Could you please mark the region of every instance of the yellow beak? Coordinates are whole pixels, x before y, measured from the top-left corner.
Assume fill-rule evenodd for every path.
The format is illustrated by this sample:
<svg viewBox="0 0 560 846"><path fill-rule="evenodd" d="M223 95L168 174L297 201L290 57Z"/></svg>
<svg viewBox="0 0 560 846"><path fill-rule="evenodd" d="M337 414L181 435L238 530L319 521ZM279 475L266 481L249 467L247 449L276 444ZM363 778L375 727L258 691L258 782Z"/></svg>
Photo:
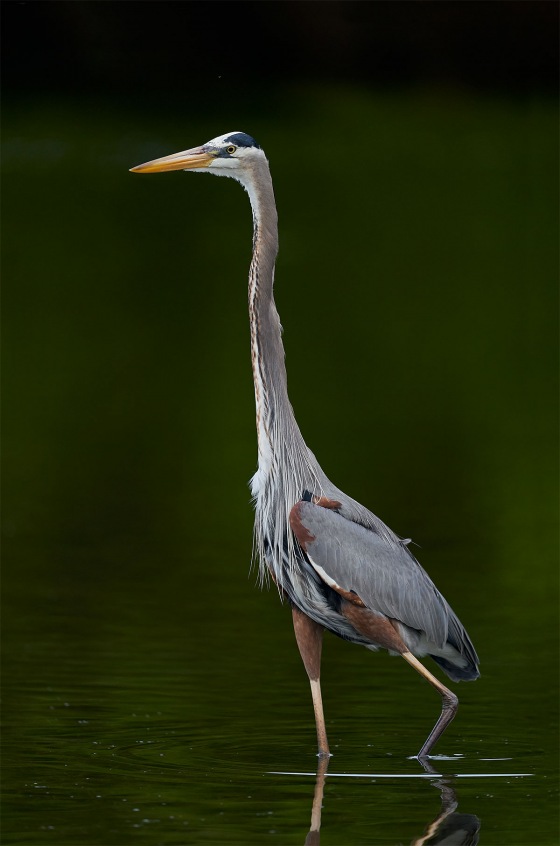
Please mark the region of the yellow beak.
<svg viewBox="0 0 560 846"><path fill-rule="evenodd" d="M153 160L130 169L131 172L142 173L149 173L191 169L207 167L214 159L214 156L205 151L202 147L198 147Z"/></svg>

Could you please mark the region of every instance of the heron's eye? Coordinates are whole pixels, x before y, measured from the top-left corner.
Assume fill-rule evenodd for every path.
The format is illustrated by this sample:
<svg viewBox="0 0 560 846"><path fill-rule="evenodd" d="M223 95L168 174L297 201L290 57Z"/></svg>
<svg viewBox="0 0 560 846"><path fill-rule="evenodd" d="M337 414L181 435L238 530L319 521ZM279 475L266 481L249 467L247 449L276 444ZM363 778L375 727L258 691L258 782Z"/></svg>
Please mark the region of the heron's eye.
<svg viewBox="0 0 560 846"><path fill-rule="evenodd" d="M226 147L226 152L231 155L232 154L237 150L236 146L232 145L228 145L230 146Z"/></svg>

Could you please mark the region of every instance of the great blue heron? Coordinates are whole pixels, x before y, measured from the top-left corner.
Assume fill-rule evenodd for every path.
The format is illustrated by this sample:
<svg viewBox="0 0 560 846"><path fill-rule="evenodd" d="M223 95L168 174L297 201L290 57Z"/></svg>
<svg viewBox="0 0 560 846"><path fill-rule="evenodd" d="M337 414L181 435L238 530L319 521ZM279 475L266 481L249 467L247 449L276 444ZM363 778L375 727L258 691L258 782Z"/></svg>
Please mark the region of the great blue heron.
<svg viewBox="0 0 560 846"><path fill-rule="evenodd" d="M188 170L232 177L239 181L249 194L254 222L253 251L249 274L249 308L258 441L258 468L250 483L255 505L255 540L261 579L271 576L281 595L290 600L297 643L310 681L320 755L329 755L320 684L322 636L325 628L350 642L400 655L434 687L442 696L442 712L417 757L426 757L457 712L458 697L433 676L415 656L429 655L454 682L478 678L478 657L462 624L410 551L408 545L371 512L342 492L328 479L302 437L289 400L280 322L273 295L274 269L278 249L277 214L268 160L255 140L243 132L229 132L203 145L131 168L137 173Z"/></svg>

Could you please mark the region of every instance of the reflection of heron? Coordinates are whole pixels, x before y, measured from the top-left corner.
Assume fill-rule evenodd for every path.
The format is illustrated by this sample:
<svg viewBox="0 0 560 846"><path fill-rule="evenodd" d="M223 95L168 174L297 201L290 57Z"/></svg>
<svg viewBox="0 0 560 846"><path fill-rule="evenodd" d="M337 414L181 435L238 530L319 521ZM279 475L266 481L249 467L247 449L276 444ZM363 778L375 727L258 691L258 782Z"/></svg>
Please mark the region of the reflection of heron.
<svg viewBox="0 0 560 846"><path fill-rule="evenodd" d="M458 806L457 796L448 779L441 777L432 783L440 790L441 802L440 812L431 822L426 825L424 834L412 841L410 846L477 846L479 841L480 821L476 815L455 813ZM305 840L305 846L319 846L324 788L328 770L329 758L325 756L320 756L318 763L312 808L310 829ZM428 774L438 775L427 758L420 762Z"/></svg>
<svg viewBox="0 0 560 846"><path fill-rule="evenodd" d="M413 840L411 846L460 846L477 846L479 841L480 821L477 816L470 814L461 814L455 813L458 803L455 791L448 779L442 778L432 783L440 789L441 799L441 810L437 817L426 826L424 834L420 837ZM421 762L426 772L436 774L429 761L425 760Z"/></svg>
<svg viewBox="0 0 560 846"><path fill-rule="evenodd" d="M251 482L256 508L255 535L262 579L270 573L279 590L292 604L295 635L311 685L320 754L329 754L320 687L321 638L325 628L347 640L375 650L382 648L403 656L442 696L442 713L418 755L426 757L457 711L458 699L416 659L429 654L452 680L473 680L479 676L477 654L462 624L406 546L378 517L333 486L304 442L289 401L280 322L273 296L274 265L277 253L277 215L268 161L257 143L245 133L232 132L192 149L152 161L131 170L142 173L177 170L192 170L233 177L247 190L252 205L254 225L253 254L249 276L249 302L252 362L256 401L258 441L258 469ZM302 364L312 375L319 359L313 350Z"/></svg>

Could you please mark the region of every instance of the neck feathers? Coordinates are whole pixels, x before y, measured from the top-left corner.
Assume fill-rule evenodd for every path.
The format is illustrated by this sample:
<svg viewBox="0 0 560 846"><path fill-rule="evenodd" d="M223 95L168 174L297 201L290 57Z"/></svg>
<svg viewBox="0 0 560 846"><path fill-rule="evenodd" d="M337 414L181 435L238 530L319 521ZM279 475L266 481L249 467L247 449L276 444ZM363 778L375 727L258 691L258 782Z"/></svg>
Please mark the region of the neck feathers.
<svg viewBox="0 0 560 846"><path fill-rule="evenodd" d="M256 510L255 536L257 553L260 560L260 576L264 579L267 566L272 569L278 584L282 584L283 563L295 566L294 540L289 527L289 514L292 507L301 497L303 491L320 489L320 470L306 446L296 422L287 392L287 381L281 324L274 300L273 292L275 259L278 251L277 216L271 179L267 163L264 159L245 184L251 200L254 225L253 254L249 276L249 309L251 333L251 351L255 393L258 442L258 469L250 483Z"/></svg>
<svg viewBox="0 0 560 846"><path fill-rule="evenodd" d="M259 457L259 468L252 485L254 495L258 496L261 485L270 472L273 461L275 423L282 411L287 412L284 423L297 429L287 394L287 381L280 321L274 300L273 291L275 262L278 249L277 215L271 177L267 162L263 159L257 163L245 185L250 197L254 221L253 253L249 275L249 310L251 333L251 351L255 393Z"/></svg>

